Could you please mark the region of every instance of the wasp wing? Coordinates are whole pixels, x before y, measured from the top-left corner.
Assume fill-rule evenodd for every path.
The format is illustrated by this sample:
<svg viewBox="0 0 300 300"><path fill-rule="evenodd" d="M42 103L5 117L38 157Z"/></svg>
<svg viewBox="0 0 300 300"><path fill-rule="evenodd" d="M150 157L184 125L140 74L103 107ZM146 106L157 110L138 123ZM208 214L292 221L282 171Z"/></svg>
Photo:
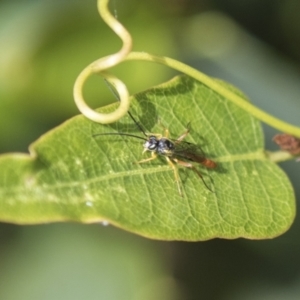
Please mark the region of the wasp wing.
<svg viewBox="0 0 300 300"><path fill-rule="evenodd" d="M182 141L179 143L175 141L174 140L175 147L174 152L174 156L175 156L188 160L196 162L201 163L206 160L204 153L199 145L183 141Z"/></svg>
<svg viewBox="0 0 300 300"><path fill-rule="evenodd" d="M214 168L218 165L213 161L211 160L206 158L204 153L200 146L195 144L183 141L179 142L179 143L175 141L174 140L175 148L173 152L174 157L176 157L187 160L202 164L203 165L208 168Z"/></svg>

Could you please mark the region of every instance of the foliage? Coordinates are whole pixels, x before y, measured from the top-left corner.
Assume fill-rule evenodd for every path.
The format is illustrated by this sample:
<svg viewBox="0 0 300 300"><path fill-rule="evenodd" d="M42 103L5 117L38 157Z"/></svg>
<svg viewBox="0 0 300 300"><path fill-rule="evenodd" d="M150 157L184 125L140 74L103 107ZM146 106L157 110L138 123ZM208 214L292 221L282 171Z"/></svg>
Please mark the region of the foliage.
<svg viewBox="0 0 300 300"><path fill-rule="evenodd" d="M99 133L122 132L141 135L129 117L110 125L98 125L81 116L75 117L43 136L30 147L30 156L22 154L13 154L3 155L0 159L0 220L24 224L32 224L59 221L75 221L88 223L105 221L127 230L152 238L170 240L204 240L216 237L229 238L243 237L257 239L274 237L286 231L292 223L295 212L295 201L292 187L285 173L265 155L262 130L259 122L246 112L225 99L204 85L186 76L180 76L160 86L139 94L132 98L131 112L149 132L163 132L158 120L170 129L172 137L176 138L184 132L187 124L191 121L191 132L185 140L200 145L206 156L218 163L216 170L209 170L197 165L198 170L203 174L205 181L213 188L214 192L208 190L194 172L185 168L180 168L180 176L185 197L180 197L174 181L173 171L163 157L144 164L133 164L142 158L142 141L129 137L115 136L92 136ZM104 112L115 110L117 103L100 110ZM228 89L242 96L240 92L227 84L221 83Z"/></svg>

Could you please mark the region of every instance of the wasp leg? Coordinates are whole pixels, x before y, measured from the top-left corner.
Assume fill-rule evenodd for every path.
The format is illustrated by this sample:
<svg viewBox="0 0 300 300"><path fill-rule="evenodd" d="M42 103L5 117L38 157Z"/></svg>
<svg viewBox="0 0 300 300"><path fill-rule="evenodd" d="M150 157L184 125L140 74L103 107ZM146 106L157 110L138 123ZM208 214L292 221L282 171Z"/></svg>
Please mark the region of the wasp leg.
<svg viewBox="0 0 300 300"><path fill-rule="evenodd" d="M152 136L158 137L157 138L158 140L162 138L163 137L162 134L154 133L147 133L147 137Z"/></svg>
<svg viewBox="0 0 300 300"><path fill-rule="evenodd" d="M158 120L159 125L163 128L164 134L163 136L166 138L170 137L169 136L169 130L165 127L160 118Z"/></svg>
<svg viewBox="0 0 300 300"><path fill-rule="evenodd" d="M187 129L186 130L182 135L177 138L176 143L177 144L178 144L183 140L184 140L185 137L189 134L190 130L190 121L187 125Z"/></svg>
<svg viewBox="0 0 300 300"><path fill-rule="evenodd" d="M138 164L148 162L157 158L157 154L155 152L151 152L151 157L146 159L145 159L142 160L134 163Z"/></svg>
<svg viewBox="0 0 300 300"><path fill-rule="evenodd" d="M166 157L165 157L170 167L172 167L172 168L174 172L175 180L177 184L178 190L180 196L183 197L183 195L181 189L180 183L181 185L181 183L177 168L171 160L170 158Z"/></svg>
<svg viewBox="0 0 300 300"><path fill-rule="evenodd" d="M199 171L190 163L178 160L179 159L173 159L177 164L191 169L200 177L202 181L205 186L209 191L213 192L206 183L203 177Z"/></svg>

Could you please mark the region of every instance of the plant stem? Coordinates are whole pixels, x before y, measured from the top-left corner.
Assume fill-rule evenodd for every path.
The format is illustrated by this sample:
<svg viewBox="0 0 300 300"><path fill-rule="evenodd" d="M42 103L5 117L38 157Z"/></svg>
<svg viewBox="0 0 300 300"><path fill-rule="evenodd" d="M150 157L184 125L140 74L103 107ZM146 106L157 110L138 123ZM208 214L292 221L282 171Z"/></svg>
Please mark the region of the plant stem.
<svg viewBox="0 0 300 300"><path fill-rule="evenodd" d="M129 95L126 86L118 78L103 72L107 69L123 61L130 60L141 60L159 63L175 69L196 79L217 93L235 104L263 122L283 132L294 136L300 138L300 128L285 122L268 114L244 99L240 96L232 92L220 84L215 80L193 68L176 60L166 57L161 57L142 52L130 52L132 45L132 39L129 33L110 13L108 9L108 4L109 0L98 0L98 9L102 18L121 39L123 43L122 48L116 53L97 60L84 69L78 77L75 83L74 90L74 96L75 102L81 112L87 117L95 122L104 123L110 123L115 122L127 113L129 106ZM117 111L108 115L101 114L89 108L84 99L82 93L83 86L88 77L95 73L99 74L112 83L118 92L121 104Z"/></svg>
<svg viewBox="0 0 300 300"><path fill-rule="evenodd" d="M269 160L275 163L277 163L285 161L292 160L296 159L296 157L288 152L284 151L276 151L274 152L266 151L266 155L268 156Z"/></svg>
<svg viewBox="0 0 300 300"><path fill-rule="evenodd" d="M131 52L124 60L141 60L154 62L165 65L177 70L190 76L201 82L219 94L251 114L258 119L271 126L281 131L292 135L300 138L300 128L293 125L287 123L279 119L274 117L258 108L238 95L232 92L221 85L216 81L208 76L193 68L187 65L173 59L166 57L161 57L152 55L147 53L137 52Z"/></svg>

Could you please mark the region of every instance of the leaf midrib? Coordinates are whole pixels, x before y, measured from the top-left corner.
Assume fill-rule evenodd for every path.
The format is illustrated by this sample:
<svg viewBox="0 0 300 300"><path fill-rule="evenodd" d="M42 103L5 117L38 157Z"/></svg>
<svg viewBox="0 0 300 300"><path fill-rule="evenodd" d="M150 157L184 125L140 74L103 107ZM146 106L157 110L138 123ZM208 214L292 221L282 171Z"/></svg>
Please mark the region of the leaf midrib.
<svg viewBox="0 0 300 300"><path fill-rule="evenodd" d="M158 167L156 166L150 167L149 165L145 168L141 168L133 170L129 170L120 172L116 172L111 174L106 174L95 178L87 179L84 182L80 181L76 181L59 184L51 185L47 185L43 184L42 189L47 190L57 189L70 187L74 187L86 184L88 185L93 183L97 183L109 180L123 177L140 175L157 173L166 172L173 172L172 168L168 165L163 165L163 164ZM248 160L267 160L264 151L260 150L255 152L244 154L233 155L229 156L225 156L215 159L216 162L230 162ZM24 190L24 186L19 188L11 188L10 192L18 193L20 190ZM29 187L32 188L32 185Z"/></svg>

